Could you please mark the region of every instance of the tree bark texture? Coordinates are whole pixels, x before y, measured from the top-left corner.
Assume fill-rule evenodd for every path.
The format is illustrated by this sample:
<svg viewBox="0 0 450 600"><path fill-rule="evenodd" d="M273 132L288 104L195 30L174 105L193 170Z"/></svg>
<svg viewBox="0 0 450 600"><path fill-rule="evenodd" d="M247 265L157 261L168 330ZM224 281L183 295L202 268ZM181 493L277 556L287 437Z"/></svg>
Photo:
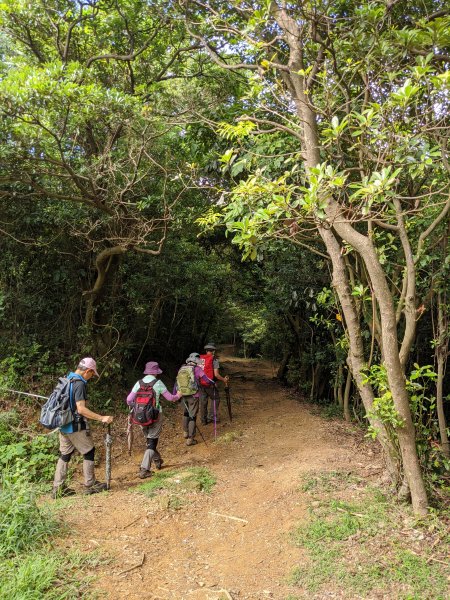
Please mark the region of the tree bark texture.
<svg viewBox="0 0 450 600"><path fill-rule="evenodd" d="M364 349L359 320L353 297L351 293L346 266L341 251L341 247L333 232L328 228L320 227L319 231L332 262L333 270L333 284L340 302L346 325L349 345L348 364L355 382L358 388L366 412L368 416L373 407L374 395L372 387L369 383L364 383L363 372L367 366L364 355ZM398 452L385 426L381 420L369 416L369 422L378 433L377 437L383 449L387 473L394 484L398 484L400 473L400 466Z"/></svg>

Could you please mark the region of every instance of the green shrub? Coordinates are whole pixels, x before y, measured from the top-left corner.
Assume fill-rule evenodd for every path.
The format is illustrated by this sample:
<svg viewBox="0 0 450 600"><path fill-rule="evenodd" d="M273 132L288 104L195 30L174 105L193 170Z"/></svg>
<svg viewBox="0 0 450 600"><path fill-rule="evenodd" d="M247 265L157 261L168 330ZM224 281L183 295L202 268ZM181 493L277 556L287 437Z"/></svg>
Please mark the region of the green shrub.
<svg viewBox="0 0 450 600"><path fill-rule="evenodd" d="M27 481L37 482L50 481L53 475L58 446L58 440L57 436L39 435L31 439L23 439L15 442L0 446L0 470L8 470L12 479L17 480L23 479Z"/></svg>
<svg viewBox="0 0 450 600"><path fill-rule="evenodd" d="M36 482L51 480L58 448L58 439L56 435L39 435L32 437L29 432L25 432L20 429L20 418L17 411L13 410L0 414L0 470L8 470L11 477L16 480L21 479Z"/></svg>
<svg viewBox="0 0 450 600"><path fill-rule="evenodd" d="M22 480L14 480L8 471L4 471L0 483L0 558L10 557L32 549L48 539L57 529L57 523L48 508L39 506L36 501L36 491L30 483Z"/></svg>
<svg viewBox="0 0 450 600"><path fill-rule="evenodd" d="M89 590L89 579L84 576L83 570L96 565L100 561L93 554L65 553L50 551L33 552L27 555L15 557L0 562L0 599L5 600L65 600L73 600L81 598L88 600L98 597L96 593Z"/></svg>
<svg viewBox="0 0 450 600"><path fill-rule="evenodd" d="M19 414L16 410L11 410L0 413L0 445L7 445L13 443L17 441L17 436L15 431L18 427L20 420Z"/></svg>

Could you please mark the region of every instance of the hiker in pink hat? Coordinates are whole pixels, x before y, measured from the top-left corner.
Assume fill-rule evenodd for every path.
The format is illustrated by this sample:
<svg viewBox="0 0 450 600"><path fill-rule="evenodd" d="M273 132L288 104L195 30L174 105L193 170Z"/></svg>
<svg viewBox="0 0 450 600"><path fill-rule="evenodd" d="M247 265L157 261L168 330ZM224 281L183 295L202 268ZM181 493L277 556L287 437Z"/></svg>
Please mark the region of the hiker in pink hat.
<svg viewBox="0 0 450 600"><path fill-rule="evenodd" d="M108 425L113 421L113 417L100 415L87 408L87 383L93 377L98 375L96 362L91 356L81 359L75 371L69 373L71 401L73 416L72 422L60 428L59 436L60 448L60 456L57 463L52 494L53 498L72 495L76 492L72 489L65 486L65 481L67 476L68 466L72 454L76 449L83 457L83 468L85 491L86 495L97 493L107 489L107 485L96 480L94 470L95 449L89 427L88 419L96 420Z"/></svg>
<svg viewBox="0 0 450 600"><path fill-rule="evenodd" d="M164 461L157 450L158 441L162 430L163 420L162 407L160 401L162 395L167 401L176 402L181 398L180 392L174 395L169 392L163 382L157 378L162 372L157 362L151 361L146 363L144 371L144 377L134 385L126 400L131 409L130 417L132 422L141 426L146 443L146 448L138 475L142 480L151 476L151 465L153 460L156 469L161 470Z"/></svg>

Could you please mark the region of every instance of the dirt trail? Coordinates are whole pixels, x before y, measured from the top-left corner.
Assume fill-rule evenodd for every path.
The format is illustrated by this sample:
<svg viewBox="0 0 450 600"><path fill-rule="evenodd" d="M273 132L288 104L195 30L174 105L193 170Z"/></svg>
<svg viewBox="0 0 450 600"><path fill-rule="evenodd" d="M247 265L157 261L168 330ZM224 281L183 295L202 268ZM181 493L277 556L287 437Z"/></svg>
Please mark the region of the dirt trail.
<svg viewBox="0 0 450 600"><path fill-rule="evenodd" d="M232 425L227 422L225 405L221 407L222 422L218 427L218 437L232 431L241 435L227 443L213 443L213 425L201 427L209 446L202 444L187 448L181 435L181 411L166 411L166 424L159 444L166 468L200 465L205 466L218 478L211 495L195 494L191 503L178 510L171 509L130 490L141 482L136 476L143 449L141 438L135 440L135 454L128 458L125 440L116 423L112 489L111 493L77 499L72 509L66 512L66 519L73 532L66 541L67 545L75 543L85 551L100 548L112 561L96 570L96 587L110 599L151 600L219 600L230 597L234 600L271 598L282 600L295 591L286 582L292 568L302 562L302 551L290 544L288 532L305 517L306 499L300 490L302 474L310 471L347 470L365 474L375 465L368 463L366 444L343 425L326 421L310 412L309 408L291 399L286 391L273 381L273 366L267 361L222 356L221 363L225 372L231 376L234 414ZM140 563L145 555L142 566L121 574L126 569ZM229 595L217 593L221 589L227 590Z"/></svg>

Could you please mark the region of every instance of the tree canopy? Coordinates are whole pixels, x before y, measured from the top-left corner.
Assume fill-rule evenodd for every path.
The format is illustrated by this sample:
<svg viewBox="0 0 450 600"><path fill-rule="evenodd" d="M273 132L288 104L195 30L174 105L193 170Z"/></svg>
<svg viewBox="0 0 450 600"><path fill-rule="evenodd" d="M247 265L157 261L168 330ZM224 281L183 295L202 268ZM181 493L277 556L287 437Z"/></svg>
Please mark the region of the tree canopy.
<svg viewBox="0 0 450 600"><path fill-rule="evenodd" d="M450 202L449 157L450 14L445 2L370 1L257 2L137 1L10 0L0 5L0 69L1 247L0 314L5 366L20 374L37 353L68 357L86 350L107 358L117 382L149 354L175 362L210 338L242 344L244 353L263 353L280 361L279 375L314 400L337 405L347 419L364 417L384 448L388 473L402 495L411 494L416 513L425 512L432 477L440 481L450 455L446 423L445 376L449 334L448 243Z"/></svg>

